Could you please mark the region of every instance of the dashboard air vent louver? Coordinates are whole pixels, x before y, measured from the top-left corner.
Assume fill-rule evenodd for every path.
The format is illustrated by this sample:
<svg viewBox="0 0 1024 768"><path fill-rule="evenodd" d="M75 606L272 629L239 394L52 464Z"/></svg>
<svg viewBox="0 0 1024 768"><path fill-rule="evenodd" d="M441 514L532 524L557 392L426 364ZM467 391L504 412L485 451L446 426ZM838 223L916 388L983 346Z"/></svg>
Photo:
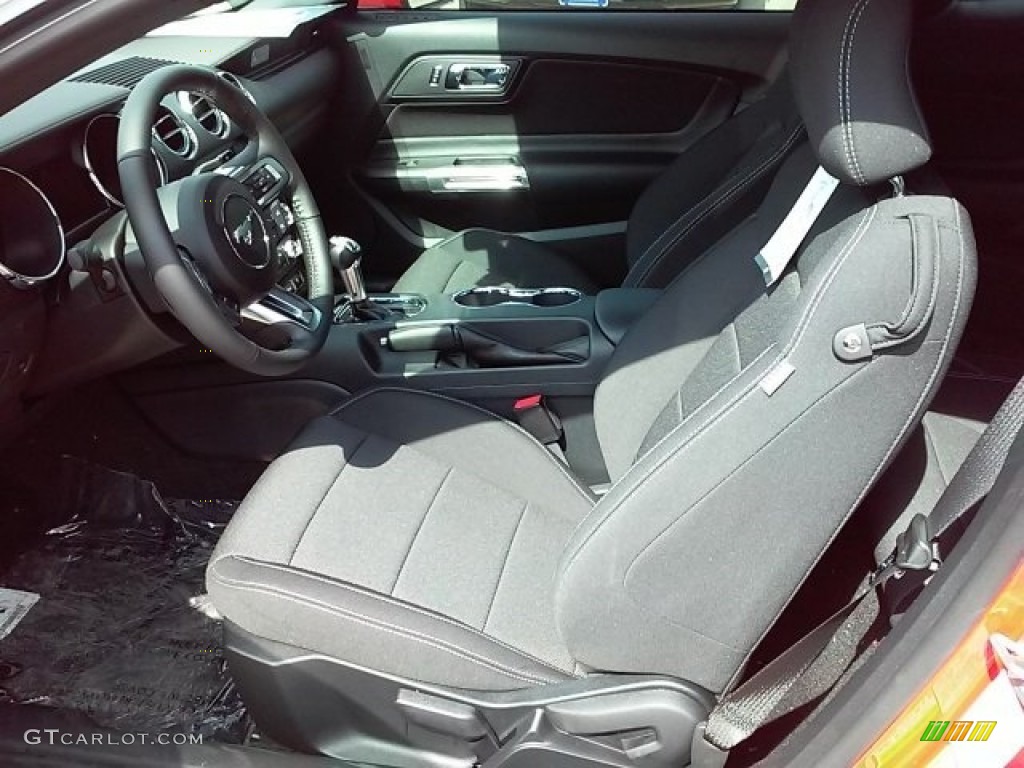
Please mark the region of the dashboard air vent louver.
<svg viewBox="0 0 1024 768"><path fill-rule="evenodd" d="M189 105L191 113L197 122L209 133L219 137L225 136L228 126L225 114L207 97L192 93L189 98Z"/></svg>
<svg viewBox="0 0 1024 768"><path fill-rule="evenodd" d="M189 129L176 114L166 107L161 106L157 111L156 118L152 131L155 138L159 141L171 152L182 157L189 157L195 148L195 140Z"/></svg>
<svg viewBox="0 0 1024 768"><path fill-rule="evenodd" d="M144 77L152 72L178 62L142 57L131 57L116 62L98 67L73 77L70 81L118 86L131 89L135 87Z"/></svg>

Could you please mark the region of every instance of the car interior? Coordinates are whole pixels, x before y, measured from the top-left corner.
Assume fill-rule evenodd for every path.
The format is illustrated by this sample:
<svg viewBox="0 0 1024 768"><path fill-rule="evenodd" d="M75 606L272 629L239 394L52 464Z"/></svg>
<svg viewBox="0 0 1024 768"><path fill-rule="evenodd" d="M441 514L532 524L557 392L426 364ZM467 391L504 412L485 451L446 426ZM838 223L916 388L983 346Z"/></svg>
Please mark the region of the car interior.
<svg viewBox="0 0 1024 768"><path fill-rule="evenodd" d="M799 0L794 10L457 11L273 4L251 29L225 31L242 10L192 16L136 37L35 87L0 122L0 722L72 723L116 732L178 730L251 751L250 766L318 756L327 764L448 767L724 765L702 731L717 702L851 599L864 575L885 562L912 518L933 508L1024 371L1024 322L1015 302L1024 286L1024 154L1017 135L1024 2L1006 0ZM751 765L772 752L821 702L814 701L732 750L728 765ZM879 616L872 636L881 642L899 616Z"/></svg>

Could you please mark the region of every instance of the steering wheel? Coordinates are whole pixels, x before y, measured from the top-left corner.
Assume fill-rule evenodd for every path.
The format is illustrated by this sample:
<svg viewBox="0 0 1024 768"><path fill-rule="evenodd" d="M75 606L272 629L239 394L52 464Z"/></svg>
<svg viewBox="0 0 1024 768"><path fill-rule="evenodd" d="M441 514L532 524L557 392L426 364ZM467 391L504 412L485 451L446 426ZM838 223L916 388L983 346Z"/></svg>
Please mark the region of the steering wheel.
<svg viewBox="0 0 1024 768"><path fill-rule="evenodd" d="M229 363L258 375L286 375L300 368L324 346L333 320L334 292L328 242L311 189L287 145L272 123L244 93L209 69L175 64L150 73L133 89L122 112L117 145L117 161L127 214L148 271L168 308L197 339ZM160 102L169 94L181 91L207 96L238 126L248 140L244 149L215 172L198 174L159 188L152 174L152 128ZM269 233L274 229L267 206L284 197L291 204L306 268L309 299L276 287L276 257Z"/></svg>

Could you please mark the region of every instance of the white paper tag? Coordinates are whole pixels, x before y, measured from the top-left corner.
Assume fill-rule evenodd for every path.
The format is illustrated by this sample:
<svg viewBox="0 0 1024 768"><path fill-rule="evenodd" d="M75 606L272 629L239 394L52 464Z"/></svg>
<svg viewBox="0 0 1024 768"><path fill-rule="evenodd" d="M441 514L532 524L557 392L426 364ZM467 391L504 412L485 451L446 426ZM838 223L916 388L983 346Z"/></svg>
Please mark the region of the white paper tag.
<svg viewBox="0 0 1024 768"><path fill-rule="evenodd" d="M38 594L16 590L0 588L0 639L7 637L35 604L40 599Z"/></svg>
<svg viewBox="0 0 1024 768"><path fill-rule="evenodd" d="M794 366L787 360L784 360L778 365L763 378L760 385L765 394L770 397L776 393L788 380L796 370Z"/></svg>
<svg viewBox="0 0 1024 768"><path fill-rule="evenodd" d="M773 285L780 277L839 185L839 181L828 173L825 169L819 167L789 213L765 246L755 258L756 263L761 269L767 286Z"/></svg>

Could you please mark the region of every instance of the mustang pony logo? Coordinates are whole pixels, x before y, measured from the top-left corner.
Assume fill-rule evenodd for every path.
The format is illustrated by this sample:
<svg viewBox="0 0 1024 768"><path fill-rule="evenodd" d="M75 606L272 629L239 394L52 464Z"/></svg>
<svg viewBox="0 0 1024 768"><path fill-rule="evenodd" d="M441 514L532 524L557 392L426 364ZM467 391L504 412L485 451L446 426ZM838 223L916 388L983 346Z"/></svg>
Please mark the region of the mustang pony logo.
<svg viewBox="0 0 1024 768"><path fill-rule="evenodd" d="M254 219L255 213L250 210L237 228L232 231L232 237L235 243L240 246L252 247L254 242L254 234L255 224Z"/></svg>

